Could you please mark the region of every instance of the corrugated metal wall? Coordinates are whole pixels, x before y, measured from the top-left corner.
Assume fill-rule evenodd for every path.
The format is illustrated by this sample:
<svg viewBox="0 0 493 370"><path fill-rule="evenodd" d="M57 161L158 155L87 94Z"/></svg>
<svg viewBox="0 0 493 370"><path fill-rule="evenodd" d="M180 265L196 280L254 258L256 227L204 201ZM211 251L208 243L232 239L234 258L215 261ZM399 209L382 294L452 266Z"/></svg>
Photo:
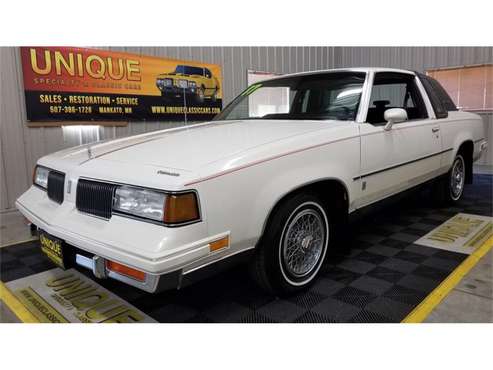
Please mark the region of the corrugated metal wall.
<svg viewBox="0 0 493 370"><path fill-rule="evenodd" d="M480 114L483 118L485 130L485 135L488 141L489 145L488 149L476 163L482 165L493 166L493 113L486 114Z"/></svg>
<svg viewBox="0 0 493 370"><path fill-rule="evenodd" d="M247 69L280 73L288 73L337 67L364 66L394 67L422 71L433 68L488 63L493 63L493 48L475 47L301 47L116 47L109 50L122 51L140 54L207 62L221 64L223 71L223 89L225 105L246 86L246 73ZM134 122L125 127L97 127L82 130L74 127L56 128L27 128L19 50L18 48L0 48L0 191L0 212L13 208L15 199L28 188L31 182L32 168L39 157L63 148L101 139L114 138L180 125L183 123L151 122ZM489 131L490 143L493 143L492 134L493 116L485 114L485 123ZM483 163L493 163L491 150L489 156L483 159Z"/></svg>
<svg viewBox="0 0 493 370"><path fill-rule="evenodd" d="M366 66L367 67L386 67L408 69L423 72L428 69L488 63L493 63L493 48L489 47L344 47L338 49L337 64L341 66L350 67Z"/></svg>
<svg viewBox="0 0 493 370"><path fill-rule="evenodd" d="M110 139L154 130L179 126L182 122L131 122L125 127L96 127L82 130L76 127L36 128L27 128L19 48L0 48L0 150L1 157L0 166L1 189L0 198L0 212L13 208L15 199L30 186L33 167L39 157L60 149L100 139ZM281 73L291 73L301 71L334 68L335 48L329 47L112 47L104 49L129 52L139 54L214 63L222 65L223 81L223 97L225 105L246 87L248 69Z"/></svg>

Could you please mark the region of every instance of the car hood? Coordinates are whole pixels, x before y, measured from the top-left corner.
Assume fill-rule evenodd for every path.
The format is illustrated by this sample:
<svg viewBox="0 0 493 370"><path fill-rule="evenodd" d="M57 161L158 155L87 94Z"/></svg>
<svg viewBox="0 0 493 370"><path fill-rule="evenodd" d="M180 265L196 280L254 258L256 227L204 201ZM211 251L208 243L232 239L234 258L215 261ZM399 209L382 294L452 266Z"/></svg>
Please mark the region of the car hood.
<svg viewBox="0 0 493 370"><path fill-rule="evenodd" d="M163 73L158 75L157 78L167 77L171 76L171 77L175 76L176 77L202 77L199 75L192 75L177 73L171 72L169 73Z"/></svg>
<svg viewBox="0 0 493 370"><path fill-rule="evenodd" d="M148 165L172 169L196 172L208 164L237 155L248 150L274 142L326 128L328 123L319 121L307 122L260 120L249 120L251 121L221 122L214 122L171 131L165 131L142 142L128 142L126 146L115 150L111 150L98 156L101 160L130 163L140 165Z"/></svg>
<svg viewBox="0 0 493 370"><path fill-rule="evenodd" d="M69 169L76 165L83 165L86 169L94 161L101 161L134 165L139 165L190 172L197 172L206 165L227 158L235 156L243 152L275 142L331 127L335 127L346 124L340 122L314 121L264 120L248 120L244 121L221 121L204 123L155 132L114 140L85 145L61 151L43 158L40 164L56 161L60 170Z"/></svg>

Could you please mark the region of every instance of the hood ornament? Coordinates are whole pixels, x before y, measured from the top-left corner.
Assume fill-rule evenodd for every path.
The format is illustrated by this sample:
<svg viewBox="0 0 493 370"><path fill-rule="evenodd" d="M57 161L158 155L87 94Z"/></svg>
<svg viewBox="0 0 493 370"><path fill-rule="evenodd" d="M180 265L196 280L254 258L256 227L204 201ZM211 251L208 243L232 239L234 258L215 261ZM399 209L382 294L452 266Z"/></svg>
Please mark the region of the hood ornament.
<svg viewBox="0 0 493 370"><path fill-rule="evenodd" d="M91 159L92 159L92 151L91 147L88 147L87 150L88 158Z"/></svg>

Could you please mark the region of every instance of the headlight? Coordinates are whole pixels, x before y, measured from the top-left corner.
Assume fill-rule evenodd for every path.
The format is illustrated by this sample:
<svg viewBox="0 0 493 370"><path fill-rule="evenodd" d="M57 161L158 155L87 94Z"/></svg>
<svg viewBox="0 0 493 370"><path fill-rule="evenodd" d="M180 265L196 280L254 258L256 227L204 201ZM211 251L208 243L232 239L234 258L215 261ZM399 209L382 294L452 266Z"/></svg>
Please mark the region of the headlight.
<svg viewBox="0 0 493 370"><path fill-rule="evenodd" d="M195 221L199 219L198 203L195 193L168 194L153 190L124 185L116 188L113 203L113 211L144 218L169 224L176 224Z"/></svg>
<svg viewBox="0 0 493 370"><path fill-rule="evenodd" d="M158 87L165 87L172 86L173 82L173 80L169 78L164 78L166 79L158 79L156 84L157 84Z"/></svg>
<svg viewBox="0 0 493 370"><path fill-rule="evenodd" d="M189 87L191 87L195 88L196 86L196 82L194 81L189 81Z"/></svg>
<svg viewBox="0 0 493 370"><path fill-rule="evenodd" d="M121 186L116 189L113 204L113 209L117 211L137 216L151 219L159 221L163 221L164 211L164 207L166 199L166 194L144 189L128 186Z"/></svg>
<svg viewBox="0 0 493 370"><path fill-rule="evenodd" d="M41 166L36 166L34 171L33 178L33 183L38 186L43 187L41 188L47 189L48 180L48 176L50 171L49 169Z"/></svg>

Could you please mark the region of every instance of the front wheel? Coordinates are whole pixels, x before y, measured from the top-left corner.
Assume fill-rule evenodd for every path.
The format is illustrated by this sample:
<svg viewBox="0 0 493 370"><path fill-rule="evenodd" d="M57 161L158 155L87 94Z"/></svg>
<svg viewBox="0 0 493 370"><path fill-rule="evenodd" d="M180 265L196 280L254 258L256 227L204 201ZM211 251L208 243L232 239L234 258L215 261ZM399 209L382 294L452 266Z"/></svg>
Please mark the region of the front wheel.
<svg viewBox="0 0 493 370"><path fill-rule="evenodd" d="M164 103L166 103L171 102L172 99L171 98L169 92L161 91L161 96Z"/></svg>
<svg viewBox="0 0 493 370"><path fill-rule="evenodd" d="M459 201L463 195L465 183L466 171L466 165L462 154L457 154L453 162L451 169L445 177L436 184L435 195L440 204L453 204Z"/></svg>
<svg viewBox="0 0 493 370"><path fill-rule="evenodd" d="M198 88L197 91L195 98L196 102L202 104L204 102L205 98L205 88L202 86Z"/></svg>
<svg viewBox="0 0 493 370"><path fill-rule="evenodd" d="M308 286L316 276L323 262L326 253L329 240L329 221L327 213L318 197L308 194L298 194L282 203L271 215L264 234L257 248L255 257L250 267L253 278L261 287L270 292L279 295L291 294Z"/></svg>

